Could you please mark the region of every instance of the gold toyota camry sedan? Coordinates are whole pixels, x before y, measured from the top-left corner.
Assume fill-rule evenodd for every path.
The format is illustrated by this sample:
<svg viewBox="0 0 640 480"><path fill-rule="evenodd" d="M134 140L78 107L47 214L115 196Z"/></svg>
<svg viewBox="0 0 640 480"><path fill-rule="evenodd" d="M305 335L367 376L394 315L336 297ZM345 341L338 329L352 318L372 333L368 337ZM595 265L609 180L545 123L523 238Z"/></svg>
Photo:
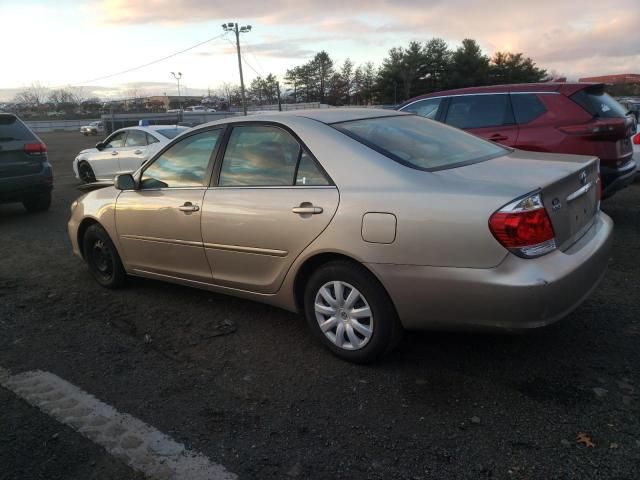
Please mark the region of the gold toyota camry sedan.
<svg viewBox="0 0 640 480"><path fill-rule="evenodd" d="M595 157L533 153L509 149L441 124L410 114L374 109L326 109L230 118L199 126L178 136L133 174L118 175L113 186L93 191L74 202L68 228L74 253L84 259L96 280L108 289L122 286L128 275L154 278L265 302L295 312L303 312L313 333L336 355L354 362L369 362L393 348L404 329L480 329L523 330L546 325L566 316L595 288L605 271L611 246L612 220L600 210L599 164Z"/></svg>

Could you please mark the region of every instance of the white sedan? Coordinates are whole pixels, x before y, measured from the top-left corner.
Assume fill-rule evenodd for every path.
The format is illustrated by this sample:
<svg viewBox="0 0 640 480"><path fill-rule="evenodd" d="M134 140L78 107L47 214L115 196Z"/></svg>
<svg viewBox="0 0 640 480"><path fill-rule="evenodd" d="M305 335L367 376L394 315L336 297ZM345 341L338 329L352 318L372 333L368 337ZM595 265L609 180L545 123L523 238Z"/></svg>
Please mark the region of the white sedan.
<svg viewBox="0 0 640 480"><path fill-rule="evenodd" d="M123 173L130 173L136 170L173 138L189 129L187 127L172 125L156 125L154 126L140 126L124 128L116 131L103 141L96 144L94 148L82 150L73 161L73 167L76 177L85 183L90 183L98 181L111 181L117 175Z"/></svg>

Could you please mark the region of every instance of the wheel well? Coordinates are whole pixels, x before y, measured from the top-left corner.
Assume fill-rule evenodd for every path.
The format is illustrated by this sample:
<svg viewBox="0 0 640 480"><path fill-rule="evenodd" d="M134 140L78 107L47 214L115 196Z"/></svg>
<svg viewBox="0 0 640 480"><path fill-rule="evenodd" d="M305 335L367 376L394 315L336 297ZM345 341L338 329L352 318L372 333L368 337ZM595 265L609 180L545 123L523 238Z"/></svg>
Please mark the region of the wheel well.
<svg viewBox="0 0 640 480"><path fill-rule="evenodd" d="M294 294L297 308L299 312L304 312L304 291L308 280L311 276L318 268L327 263L338 260L350 262L363 268L371 273L362 263L346 255L330 252L318 254L306 260L298 270L294 284ZM376 279L378 278L372 273Z"/></svg>
<svg viewBox="0 0 640 480"><path fill-rule="evenodd" d="M83 239L86 231L91 225L100 223L94 219L90 218L85 218L81 223L78 229L77 240L79 249L82 256L84 259L83 243Z"/></svg>

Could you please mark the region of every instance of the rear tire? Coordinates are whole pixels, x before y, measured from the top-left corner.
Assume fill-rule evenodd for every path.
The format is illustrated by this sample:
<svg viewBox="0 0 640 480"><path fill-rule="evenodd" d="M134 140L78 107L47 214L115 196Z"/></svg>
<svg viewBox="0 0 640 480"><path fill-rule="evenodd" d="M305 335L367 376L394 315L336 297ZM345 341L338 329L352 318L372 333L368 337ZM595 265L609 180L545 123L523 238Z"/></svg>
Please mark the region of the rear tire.
<svg viewBox="0 0 640 480"><path fill-rule="evenodd" d="M42 212L47 210L50 208L52 197L51 192L43 193L42 194L34 195L28 197L23 200L23 205L29 213L33 213Z"/></svg>
<svg viewBox="0 0 640 480"><path fill-rule="evenodd" d="M95 175L93 170L87 161L83 161L78 164L78 175L83 183L92 183L96 181Z"/></svg>
<svg viewBox="0 0 640 480"><path fill-rule="evenodd" d="M305 315L310 328L323 344L337 356L345 360L356 363L370 363L394 349L402 337L402 328L392 302L383 286L368 270L358 264L346 261L332 261L322 266L312 274L305 288L304 301Z"/></svg>
<svg viewBox="0 0 640 480"><path fill-rule="evenodd" d="M124 269L118 253L114 245L106 231L99 224L95 224L88 227L83 238L83 250L84 258L90 271L98 283L105 288L116 289L121 287L125 284L126 278L126 273Z"/></svg>

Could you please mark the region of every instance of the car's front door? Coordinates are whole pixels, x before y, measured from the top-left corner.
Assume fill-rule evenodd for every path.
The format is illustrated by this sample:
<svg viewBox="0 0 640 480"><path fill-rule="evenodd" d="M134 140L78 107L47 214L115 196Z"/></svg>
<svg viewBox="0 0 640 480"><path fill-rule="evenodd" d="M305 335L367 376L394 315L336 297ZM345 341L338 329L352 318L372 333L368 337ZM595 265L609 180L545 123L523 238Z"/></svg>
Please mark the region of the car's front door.
<svg viewBox="0 0 640 480"><path fill-rule="evenodd" d="M284 128L272 125L247 124L233 127L222 160L214 177L214 184L205 195L202 217L202 232L205 251L211 266L214 284L263 293L273 293L278 290L288 269L297 256L327 227L339 203L339 192L310 153Z"/></svg>
<svg viewBox="0 0 640 480"><path fill-rule="evenodd" d="M119 171L119 151L124 145L127 133L126 131L120 131L114 133L103 142L103 148L94 153L90 157L90 164L97 179L112 179Z"/></svg>
<svg viewBox="0 0 640 480"><path fill-rule="evenodd" d="M119 240L126 264L134 272L143 272L204 282L211 282L211 271L202 245L201 221L203 198L210 179L213 157L223 129L219 128L196 133L183 138L156 157L142 172L137 190L122 191L117 200L116 211L116 224Z"/></svg>
<svg viewBox="0 0 640 480"><path fill-rule="evenodd" d="M518 134L518 127L515 121L509 95L505 94L471 94L450 97L445 123L464 130L491 141L509 146L515 145Z"/></svg>
<svg viewBox="0 0 640 480"><path fill-rule="evenodd" d="M119 161L119 173L132 172L138 169L144 162L146 158L147 142L147 136L145 132L137 129L129 129L124 146L119 149L118 157Z"/></svg>

